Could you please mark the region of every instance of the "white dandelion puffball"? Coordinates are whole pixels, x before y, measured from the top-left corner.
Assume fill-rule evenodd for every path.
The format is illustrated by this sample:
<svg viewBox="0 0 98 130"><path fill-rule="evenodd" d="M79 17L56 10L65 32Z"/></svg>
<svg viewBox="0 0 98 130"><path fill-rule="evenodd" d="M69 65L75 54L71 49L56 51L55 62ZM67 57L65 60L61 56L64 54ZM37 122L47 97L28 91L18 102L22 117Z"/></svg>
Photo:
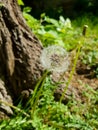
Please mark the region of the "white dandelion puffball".
<svg viewBox="0 0 98 130"><path fill-rule="evenodd" d="M70 63L69 57L68 53L63 47L55 45L51 45L53 46L49 46L43 49L40 59L41 59L41 63L44 68L45 69L56 72L63 72L67 70Z"/></svg>

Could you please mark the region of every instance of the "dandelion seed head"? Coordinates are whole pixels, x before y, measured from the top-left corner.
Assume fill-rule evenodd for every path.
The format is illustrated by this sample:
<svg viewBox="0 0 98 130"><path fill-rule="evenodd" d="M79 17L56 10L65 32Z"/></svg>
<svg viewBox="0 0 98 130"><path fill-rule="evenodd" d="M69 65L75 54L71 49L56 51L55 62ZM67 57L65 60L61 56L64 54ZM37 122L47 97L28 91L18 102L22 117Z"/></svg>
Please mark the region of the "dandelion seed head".
<svg viewBox="0 0 98 130"><path fill-rule="evenodd" d="M70 63L69 57L68 53L63 47L55 45L51 45L53 46L48 46L48 47L43 49L41 56L40 60L41 58L41 63L45 70L46 69L47 69L51 71L58 72L63 72L67 70Z"/></svg>

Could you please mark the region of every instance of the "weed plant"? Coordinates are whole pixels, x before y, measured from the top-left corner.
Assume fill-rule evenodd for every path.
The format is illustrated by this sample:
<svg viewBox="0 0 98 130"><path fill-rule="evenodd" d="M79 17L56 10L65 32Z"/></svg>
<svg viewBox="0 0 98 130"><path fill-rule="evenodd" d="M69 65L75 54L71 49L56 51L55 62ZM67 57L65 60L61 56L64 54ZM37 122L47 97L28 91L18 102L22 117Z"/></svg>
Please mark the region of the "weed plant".
<svg viewBox="0 0 98 130"><path fill-rule="evenodd" d="M81 16L81 18L77 18L75 21L74 19L71 23L70 19L64 19L64 17L62 16L59 17L59 20L56 20L52 18L50 18L43 13L41 16L40 20L38 20L34 18L28 13L31 10L28 8L24 8L23 14L27 22L27 23L32 30L35 35L40 39L44 47L51 45L59 45L63 47L68 51L71 51L76 50L77 47L79 43L78 41L82 42L81 41L82 31L81 31L84 25L86 24L88 25L88 29L85 42L81 50L81 54L80 57L79 57L83 64L86 64L88 67L93 68L92 70L97 78L98 76L98 39L98 19L92 15L90 14Z"/></svg>
<svg viewBox="0 0 98 130"><path fill-rule="evenodd" d="M69 102L65 105L63 103L57 102L54 99L53 93L54 91L57 87L57 85L52 82L51 79L52 78L47 77L43 85L43 91L41 91L41 94L39 99L34 110L32 102L29 103L27 108L24 109L20 105L20 109L23 109L23 111L29 115L29 116L24 115L24 113L18 111L18 109L14 109L14 113L13 117L8 120L1 121L0 124L0 130L4 130L3 129L7 130L11 130L13 129L18 130L22 130L26 129L31 130L66 130L90 130L96 129L97 130L98 126L98 104L97 106L98 98L98 91L94 91L90 86L82 83L83 87L86 88L86 91L83 91L83 95L87 100L87 102L86 103L82 103L74 98L74 96L70 97L70 98ZM33 113L31 112L32 110L33 108ZM29 100L32 101L32 100L33 99Z"/></svg>

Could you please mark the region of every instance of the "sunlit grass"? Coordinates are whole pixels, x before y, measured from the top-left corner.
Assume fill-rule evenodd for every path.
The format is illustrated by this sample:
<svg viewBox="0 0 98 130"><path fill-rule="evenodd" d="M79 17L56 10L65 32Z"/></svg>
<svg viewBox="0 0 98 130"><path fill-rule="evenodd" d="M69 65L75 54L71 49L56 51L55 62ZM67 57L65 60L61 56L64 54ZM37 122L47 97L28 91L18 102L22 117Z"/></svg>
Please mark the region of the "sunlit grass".
<svg viewBox="0 0 98 130"><path fill-rule="evenodd" d="M0 130L4 130L2 129L9 130L13 130L11 129L20 130L26 129L33 130L31 129L40 130L71 130L78 130L76 129L85 130L90 130L97 129L98 125L97 123L98 119L98 105L96 104L98 101L98 91L93 90L89 85L81 83L85 91L82 92L83 95L82 95L87 101L83 103L81 101L75 100L75 98L74 96L70 97L70 99L66 105L65 105L54 100L53 91L57 88L56 84L52 83L51 79L48 77L47 77L43 87L43 91L41 92L41 96L39 99L39 100L36 105L36 109L34 109L32 103L29 104L27 108L24 109L24 111L30 115L32 109L34 110L32 115L28 117L21 113L16 109L14 112L15 113L10 119L6 120L0 122ZM23 110L23 108L21 107L19 108Z"/></svg>

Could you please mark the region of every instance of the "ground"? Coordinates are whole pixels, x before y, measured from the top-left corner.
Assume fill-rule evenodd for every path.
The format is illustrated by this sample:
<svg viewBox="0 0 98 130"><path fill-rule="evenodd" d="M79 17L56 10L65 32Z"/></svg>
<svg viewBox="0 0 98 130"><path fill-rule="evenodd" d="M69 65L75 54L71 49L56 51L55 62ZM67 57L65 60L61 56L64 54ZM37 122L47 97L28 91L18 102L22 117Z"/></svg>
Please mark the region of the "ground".
<svg viewBox="0 0 98 130"><path fill-rule="evenodd" d="M80 63L79 63L76 68L76 69L75 73L74 73L71 81L67 90L66 89L66 93L65 98L63 102L66 104L70 99L70 96L74 95L74 96L76 100L82 102L80 103L85 102L86 102L87 99L88 98L83 95L83 92L88 92L89 90L89 88L85 86L89 86L92 90L97 90L98 88L98 78L95 77L93 73L93 70L91 69L87 69L87 66ZM64 90L64 89L66 85L66 81L68 81L70 74L70 72L66 72L63 78L63 80L65 83L59 86L54 95L55 95L56 100L59 100L63 90ZM54 81L55 81L60 78L59 77L59 76L57 77L53 76L54 78L53 77Z"/></svg>

